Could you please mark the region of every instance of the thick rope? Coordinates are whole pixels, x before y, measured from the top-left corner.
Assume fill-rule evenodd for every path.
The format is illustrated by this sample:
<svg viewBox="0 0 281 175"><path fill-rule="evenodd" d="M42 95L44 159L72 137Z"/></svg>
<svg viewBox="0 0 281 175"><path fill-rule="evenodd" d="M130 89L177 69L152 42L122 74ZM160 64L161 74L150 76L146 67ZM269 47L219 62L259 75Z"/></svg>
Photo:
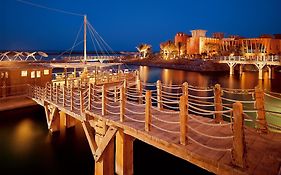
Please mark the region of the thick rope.
<svg viewBox="0 0 281 175"><path fill-rule="evenodd" d="M199 142L195 140L189 136L186 137L195 143L205 148L210 149L216 151L232 151L232 148L224 148L226 149L220 148L215 148L202 144Z"/></svg>
<svg viewBox="0 0 281 175"><path fill-rule="evenodd" d="M123 116L135 122L144 123L146 122L144 121L132 118L126 115Z"/></svg>
<svg viewBox="0 0 281 175"><path fill-rule="evenodd" d="M165 120L159 118L154 115L151 115L153 119L154 118L156 120L157 120L164 123L173 124L180 124L180 122L176 121L178 122L173 121L169 121Z"/></svg>
<svg viewBox="0 0 281 175"><path fill-rule="evenodd" d="M209 126L221 127L226 126L230 126L233 124L231 123L221 123L217 124L204 122L197 119L196 118L196 117L191 116L193 115L189 115L188 117L193 120L201 124Z"/></svg>
<svg viewBox="0 0 281 175"><path fill-rule="evenodd" d="M189 129L194 132L202 136L203 136L214 139L232 139L234 136L233 135L229 136L214 136L203 133L195 129L189 125L187 126L188 128Z"/></svg>
<svg viewBox="0 0 281 175"><path fill-rule="evenodd" d="M149 124L159 130L164 131L162 132L167 132L173 134L177 134L181 133L178 131L174 131L165 129L155 125L153 123Z"/></svg>

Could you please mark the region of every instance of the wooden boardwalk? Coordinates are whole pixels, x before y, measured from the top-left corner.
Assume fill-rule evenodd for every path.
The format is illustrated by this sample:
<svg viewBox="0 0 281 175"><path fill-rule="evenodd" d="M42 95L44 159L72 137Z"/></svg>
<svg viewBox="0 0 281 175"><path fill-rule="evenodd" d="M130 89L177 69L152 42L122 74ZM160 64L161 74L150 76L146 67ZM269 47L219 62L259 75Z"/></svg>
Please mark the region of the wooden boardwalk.
<svg viewBox="0 0 281 175"><path fill-rule="evenodd" d="M269 126L263 125L264 121L260 118L256 124L257 128L253 128L243 124L238 125L239 119L243 120L245 115L235 107L242 107L241 103L232 108L232 103L226 104L222 100L232 100L225 97L216 96L216 92L220 87L214 88L214 96L212 97L213 90L194 87L190 87L186 84L182 86L168 86L162 85L160 81L156 84L143 84L139 81L135 82L125 82L121 84L113 85L95 86L90 84L86 87L75 88L63 86L62 87L49 85L45 88L35 87L30 91L30 96L39 104L45 107L48 124L49 128L54 131L59 129L58 122L60 117L55 115L60 110L65 116L69 116L68 121L69 126L73 125L73 118L78 121L82 122L89 144L96 162L96 168L101 166L100 159L101 155L109 155L113 153L109 151L112 138L119 132L123 133L133 138L138 139L151 145L183 159L216 174L280 174L281 156L281 134L266 131ZM127 162L126 167L124 164L126 156L119 158L120 154L116 154L116 161L115 172L118 174L132 174L132 165ZM97 168L95 174L112 174L111 168L115 166L102 164L103 171ZM122 145L118 145L116 141L117 151ZM119 167L120 160L124 161L120 164L124 167ZM243 102L249 104L251 100ZM105 156L101 159L108 159Z"/></svg>

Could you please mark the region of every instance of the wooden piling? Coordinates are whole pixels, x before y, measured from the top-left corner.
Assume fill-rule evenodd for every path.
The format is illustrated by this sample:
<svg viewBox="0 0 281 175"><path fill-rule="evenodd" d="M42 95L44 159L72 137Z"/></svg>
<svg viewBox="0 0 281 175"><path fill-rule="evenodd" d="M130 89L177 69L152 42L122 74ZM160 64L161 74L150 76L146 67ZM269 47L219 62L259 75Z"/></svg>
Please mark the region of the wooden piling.
<svg viewBox="0 0 281 175"><path fill-rule="evenodd" d="M179 103L180 111L180 144L185 145L186 145L187 141L187 97L186 95L182 95L180 98L180 105Z"/></svg>
<svg viewBox="0 0 281 175"><path fill-rule="evenodd" d="M133 175L133 143L134 139L133 137L126 134L125 134L123 130L119 129L117 133L116 134L116 139L115 160L115 170L116 174L121 175Z"/></svg>
<svg viewBox="0 0 281 175"><path fill-rule="evenodd" d="M255 106L257 110L257 119L256 126L259 131L263 133L267 133L268 131L266 118L265 109L264 93L263 91L259 86L255 87Z"/></svg>
<svg viewBox="0 0 281 175"><path fill-rule="evenodd" d="M150 131L151 123L151 104L152 106L151 97L151 91L149 90L147 91L146 92L145 99L146 103L145 110L145 131Z"/></svg>
<svg viewBox="0 0 281 175"><path fill-rule="evenodd" d="M214 88L214 99L215 107L215 111L222 111L223 109L221 96L222 94L222 90L220 85L218 84L216 84ZM222 122L223 121L222 117L222 113L215 113L215 122L218 123Z"/></svg>
<svg viewBox="0 0 281 175"><path fill-rule="evenodd" d="M234 165L239 167L244 168L246 163L245 161L246 159L246 151L245 153L246 148L244 132L244 122L243 107L241 102L237 102L233 104L233 119L234 117L233 124L233 136L234 134L233 140L232 159Z"/></svg>

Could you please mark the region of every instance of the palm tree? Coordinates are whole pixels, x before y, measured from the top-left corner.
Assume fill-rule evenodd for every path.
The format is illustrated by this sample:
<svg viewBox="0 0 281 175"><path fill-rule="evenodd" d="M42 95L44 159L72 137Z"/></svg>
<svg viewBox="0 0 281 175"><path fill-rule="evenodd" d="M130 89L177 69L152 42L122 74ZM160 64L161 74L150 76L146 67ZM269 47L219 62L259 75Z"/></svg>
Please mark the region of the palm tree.
<svg viewBox="0 0 281 175"><path fill-rule="evenodd" d="M165 59L169 59L176 56L178 52L178 50L175 44L173 43L175 42L173 42L169 40L169 41L161 43L160 46L161 52L163 56L161 56Z"/></svg>
<svg viewBox="0 0 281 175"><path fill-rule="evenodd" d="M136 47L139 52L140 52L141 56L141 58L145 58L150 54L152 50L152 46L147 44L140 44L140 45Z"/></svg>

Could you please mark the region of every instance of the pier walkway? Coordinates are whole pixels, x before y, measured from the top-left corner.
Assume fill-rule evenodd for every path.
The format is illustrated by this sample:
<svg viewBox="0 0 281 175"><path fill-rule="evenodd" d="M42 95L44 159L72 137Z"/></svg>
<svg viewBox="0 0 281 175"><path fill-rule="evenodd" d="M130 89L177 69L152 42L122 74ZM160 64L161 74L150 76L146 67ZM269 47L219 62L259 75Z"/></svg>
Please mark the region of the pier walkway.
<svg viewBox="0 0 281 175"><path fill-rule="evenodd" d="M272 77L272 67L275 66L281 66L281 60L280 56L254 56L250 57L238 56L223 56L212 59L217 63L223 63L228 65L230 69L230 75L233 75L234 73L234 68L236 65L240 65L239 72L241 75L243 71L243 65L255 65L259 71L259 79L263 79L262 72L266 65L269 73L268 75L270 80Z"/></svg>
<svg viewBox="0 0 281 175"><path fill-rule="evenodd" d="M194 87L185 83L181 85L166 85L158 81L154 83L145 83L138 80L132 82L128 81L101 85L88 84L78 87L73 87L70 83L68 86L48 83L45 87L29 87L28 96L45 108L47 122L50 130L54 132L59 130L61 121L67 127L74 126L77 122L81 122L90 146L95 162L95 174L133 174L133 139L138 139L149 144L216 174L280 174L281 156L281 141L280 126L271 122L280 119L280 113L267 109L267 99L280 100L279 94L265 92L259 88L245 90L220 88L219 84L211 88ZM237 97L244 100L237 101Z"/></svg>

